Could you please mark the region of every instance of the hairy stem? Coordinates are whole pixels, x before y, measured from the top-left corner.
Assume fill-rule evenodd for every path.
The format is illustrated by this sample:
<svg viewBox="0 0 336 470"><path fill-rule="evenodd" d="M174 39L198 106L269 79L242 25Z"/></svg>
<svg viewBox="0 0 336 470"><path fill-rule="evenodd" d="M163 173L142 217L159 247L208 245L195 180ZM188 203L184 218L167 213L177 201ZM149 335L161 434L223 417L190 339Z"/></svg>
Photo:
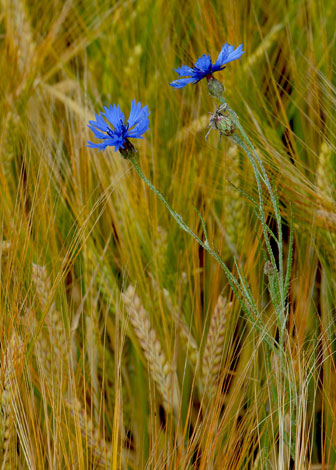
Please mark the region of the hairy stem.
<svg viewBox="0 0 336 470"><path fill-rule="evenodd" d="M211 248L207 242L203 242L189 227L178 213L172 209L168 202L163 195L151 182L143 173L134 157L129 159L140 177L155 194L164 204L179 226L196 240L199 245L201 246L219 263L223 270L234 293L239 301L244 312L257 329L259 333L262 333L268 345L275 351L274 339L269 337L269 333L267 333L261 320L258 310L252 297L250 296L247 297L239 282L231 272L217 252Z"/></svg>

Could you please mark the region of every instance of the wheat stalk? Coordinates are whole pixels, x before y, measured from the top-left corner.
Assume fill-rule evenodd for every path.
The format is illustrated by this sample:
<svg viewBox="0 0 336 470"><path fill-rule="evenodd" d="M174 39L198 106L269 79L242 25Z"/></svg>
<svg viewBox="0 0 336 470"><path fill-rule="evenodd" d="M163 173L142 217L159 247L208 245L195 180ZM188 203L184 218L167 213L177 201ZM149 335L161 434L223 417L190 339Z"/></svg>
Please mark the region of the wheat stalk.
<svg viewBox="0 0 336 470"><path fill-rule="evenodd" d="M193 120L189 125L184 127L180 130L178 132L174 138L169 141L167 145L169 149L170 148L174 146L176 143L184 141L188 136L193 135L207 128L209 124L209 115L207 114L203 114L205 115L202 115L198 118Z"/></svg>

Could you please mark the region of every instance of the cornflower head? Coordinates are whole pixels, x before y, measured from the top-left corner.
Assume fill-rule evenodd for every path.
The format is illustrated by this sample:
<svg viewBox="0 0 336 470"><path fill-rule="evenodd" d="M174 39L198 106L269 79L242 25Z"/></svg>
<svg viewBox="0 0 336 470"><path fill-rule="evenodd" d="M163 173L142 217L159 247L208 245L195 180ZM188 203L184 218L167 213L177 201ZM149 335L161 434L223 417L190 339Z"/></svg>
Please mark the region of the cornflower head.
<svg viewBox="0 0 336 470"><path fill-rule="evenodd" d="M109 107L104 107L105 112L95 113L95 120L90 120L88 126L93 132L96 138L104 140L100 143L88 142L88 147L97 149L103 151L109 146L114 146L116 152L119 151L124 158L130 158L135 152L135 146L128 140L131 138L143 138L143 134L149 129L149 113L148 106L141 108L141 102L137 103L134 99L131 104L131 109L128 121L126 124L124 115L118 105L113 104ZM108 122L103 118L104 116Z"/></svg>
<svg viewBox="0 0 336 470"><path fill-rule="evenodd" d="M220 52L215 63L213 64L210 56L205 54L199 57L193 67L191 67L184 65L179 68L175 69L180 77L184 77L171 82L170 85L175 88L182 88L191 83L195 84L204 78L207 78L209 91L214 96L218 96L222 94L224 90L224 86L213 77L213 73L224 69L228 63L240 58L244 51L242 50L243 44L234 49L235 46L225 43Z"/></svg>
<svg viewBox="0 0 336 470"><path fill-rule="evenodd" d="M212 129L217 129L220 133L220 135L231 136L233 135L236 129L236 125L230 116L226 111L228 107L227 103L220 106L211 116L209 123L210 128L208 132L205 137L205 141L206 140Z"/></svg>

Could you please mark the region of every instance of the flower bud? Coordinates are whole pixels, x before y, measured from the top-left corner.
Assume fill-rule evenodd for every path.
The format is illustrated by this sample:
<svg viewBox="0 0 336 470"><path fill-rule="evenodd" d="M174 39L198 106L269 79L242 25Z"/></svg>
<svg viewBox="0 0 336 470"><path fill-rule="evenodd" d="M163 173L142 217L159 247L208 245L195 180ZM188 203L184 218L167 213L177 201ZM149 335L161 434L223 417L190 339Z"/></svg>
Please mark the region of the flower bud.
<svg viewBox="0 0 336 470"><path fill-rule="evenodd" d="M128 159L132 158L136 151L136 150L133 144L127 139L126 138L123 145L124 146L119 148L119 151L123 158Z"/></svg>
<svg viewBox="0 0 336 470"><path fill-rule="evenodd" d="M209 123L209 130L205 138L206 139L212 129L216 129L220 131L220 135L231 136L233 135L236 129L236 125L234 121L227 113L227 104L225 103L220 105L218 109L211 116Z"/></svg>
<svg viewBox="0 0 336 470"><path fill-rule="evenodd" d="M219 97L223 95L224 93L224 88L223 84L216 79L211 75L207 76L208 89L210 94L215 97Z"/></svg>
<svg viewBox="0 0 336 470"><path fill-rule="evenodd" d="M221 135L229 136L233 135L236 129L236 125L232 119L229 115L220 115L216 117L215 123L215 127L219 130Z"/></svg>

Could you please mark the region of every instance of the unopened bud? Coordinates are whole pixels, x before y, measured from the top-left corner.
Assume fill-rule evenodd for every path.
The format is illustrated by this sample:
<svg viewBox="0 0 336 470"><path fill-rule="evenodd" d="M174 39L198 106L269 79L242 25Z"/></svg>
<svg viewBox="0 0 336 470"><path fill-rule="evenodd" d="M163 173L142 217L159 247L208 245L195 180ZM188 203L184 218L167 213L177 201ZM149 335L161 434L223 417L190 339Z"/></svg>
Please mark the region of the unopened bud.
<svg viewBox="0 0 336 470"><path fill-rule="evenodd" d="M215 126L220 132L220 134L227 136L232 136L236 130L236 126L234 122L230 116L226 115L223 115L216 117Z"/></svg>
<svg viewBox="0 0 336 470"><path fill-rule="evenodd" d="M216 79L211 75L207 76L208 89L210 94L215 97L219 97L223 95L224 93L224 88L223 84Z"/></svg>
<svg viewBox="0 0 336 470"><path fill-rule="evenodd" d="M236 125L233 119L227 113L227 105L228 104L224 103L213 113L210 119L209 124L210 128L205 138L208 136L212 129L216 129L220 131L220 135L231 136L233 135L236 129Z"/></svg>

